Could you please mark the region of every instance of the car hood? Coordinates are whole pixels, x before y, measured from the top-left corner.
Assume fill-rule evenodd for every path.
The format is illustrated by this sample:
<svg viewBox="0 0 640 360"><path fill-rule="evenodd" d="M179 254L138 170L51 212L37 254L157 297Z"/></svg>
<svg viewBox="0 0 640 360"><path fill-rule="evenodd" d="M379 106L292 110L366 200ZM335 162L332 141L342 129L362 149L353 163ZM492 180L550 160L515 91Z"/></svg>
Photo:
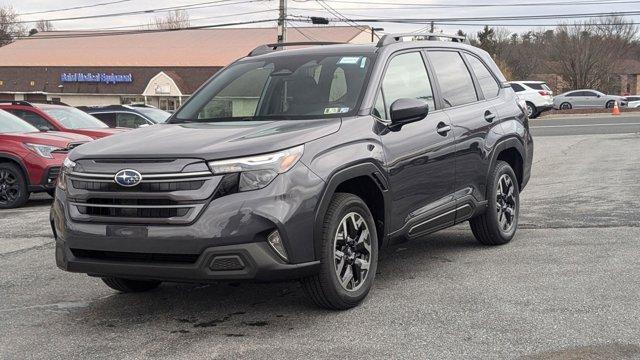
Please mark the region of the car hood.
<svg viewBox="0 0 640 360"><path fill-rule="evenodd" d="M342 121L338 118L317 120L237 122L166 124L160 124L136 129L95 141L73 150L70 157L74 160L85 158L199 158L206 160L229 158L272 152L305 143L336 132L340 127Z"/></svg>
<svg viewBox="0 0 640 360"><path fill-rule="evenodd" d="M67 148L72 143L85 143L93 140L90 137L78 134L61 132L35 132L31 133L12 133L0 134L1 137L10 138L13 140L22 142L53 146L61 148Z"/></svg>

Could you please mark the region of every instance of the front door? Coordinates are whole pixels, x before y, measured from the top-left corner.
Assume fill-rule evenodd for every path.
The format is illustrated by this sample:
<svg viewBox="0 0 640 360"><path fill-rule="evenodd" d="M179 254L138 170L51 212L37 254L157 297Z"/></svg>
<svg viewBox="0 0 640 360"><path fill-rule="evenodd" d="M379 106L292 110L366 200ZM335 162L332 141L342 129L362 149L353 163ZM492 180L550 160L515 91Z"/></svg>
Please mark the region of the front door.
<svg viewBox="0 0 640 360"><path fill-rule="evenodd" d="M455 154L454 135L450 128L450 122L447 114L435 106L432 83L427 72L422 52L415 51L397 54L389 60L373 114L386 121L390 119L389 110L392 103L400 98L415 98L427 101L430 109L429 114L422 120L404 125L401 129L389 130L380 135L385 149L386 165L389 175L393 207L391 230L414 237L436 229L453 224L454 216L453 188L455 172L454 158Z"/></svg>

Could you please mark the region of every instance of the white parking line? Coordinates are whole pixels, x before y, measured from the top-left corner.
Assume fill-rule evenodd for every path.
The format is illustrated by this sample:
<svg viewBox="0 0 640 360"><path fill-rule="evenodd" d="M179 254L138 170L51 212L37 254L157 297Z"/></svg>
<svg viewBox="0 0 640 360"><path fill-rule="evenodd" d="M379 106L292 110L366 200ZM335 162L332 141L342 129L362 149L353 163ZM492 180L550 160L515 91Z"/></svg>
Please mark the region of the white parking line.
<svg viewBox="0 0 640 360"><path fill-rule="evenodd" d="M604 124L600 123L602 124L584 124L562 125L534 125L529 127L534 128L553 128L574 127L585 127L604 126L619 126L636 125L640 125L640 123L624 123L608 124L604 123Z"/></svg>

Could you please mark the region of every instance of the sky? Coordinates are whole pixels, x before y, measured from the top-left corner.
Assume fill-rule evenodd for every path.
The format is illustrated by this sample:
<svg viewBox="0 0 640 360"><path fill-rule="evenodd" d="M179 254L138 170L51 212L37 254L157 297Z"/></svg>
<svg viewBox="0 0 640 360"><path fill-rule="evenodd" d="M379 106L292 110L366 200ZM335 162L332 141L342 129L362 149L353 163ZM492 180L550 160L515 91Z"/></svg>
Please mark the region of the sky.
<svg viewBox="0 0 640 360"><path fill-rule="evenodd" d="M516 6L507 6L510 4L535 3L539 4L572 2L567 0L325 0L327 4L349 18L424 18L539 15L583 13L604 13L614 11L640 11L640 1L608 0L598 2L594 0L574 0L572 5ZM277 17L278 0L264 0L250 3L246 0L229 0L240 4L229 4L198 8L188 12L193 26L252 20L272 19ZM67 11L30 15L23 15L19 18L25 21L106 14L192 4L205 2L207 0L127 0L121 3ZM123 28L133 29L148 24L156 17L163 17L166 13L162 13L135 15L85 20L54 21L55 30L104 29ZM1 6L12 6L17 13L21 14L109 2L114 0L0 0ZM288 0L289 15L336 17L327 12L316 0ZM524 32L531 29L541 29L541 24L558 24L559 20L523 20L518 21L496 21L501 24L512 24L506 28L511 32ZM412 24L378 23L372 24L362 23L361 24L384 28L384 32L410 32L423 29L428 25ZM491 22L472 21L471 25L459 24L436 24L436 28L446 33L452 33L460 29L468 33L473 33L481 29L482 24ZM493 7L476 7L483 4L496 4L501 6ZM291 22L292 26L306 26L301 22ZM255 26L275 26L274 22ZM640 17L628 17L640 23ZM32 28L34 24L27 24L27 28ZM437 6L448 5L445 9ZM416 3L422 6L411 6Z"/></svg>

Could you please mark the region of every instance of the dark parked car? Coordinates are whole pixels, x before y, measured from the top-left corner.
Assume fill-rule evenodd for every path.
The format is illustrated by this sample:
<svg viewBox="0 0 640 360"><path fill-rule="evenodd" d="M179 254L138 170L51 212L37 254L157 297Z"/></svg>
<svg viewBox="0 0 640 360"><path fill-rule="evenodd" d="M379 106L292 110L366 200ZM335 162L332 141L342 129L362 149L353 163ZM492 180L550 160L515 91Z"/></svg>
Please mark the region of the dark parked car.
<svg viewBox="0 0 640 360"><path fill-rule="evenodd" d="M364 300L374 282L380 249L469 220L477 241L489 245L505 244L515 236L520 210L519 194L529 180L534 149L525 109L487 52L462 43L462 37L450 36L454 41L403 41L404 36L385 36L375 45L325 45L279 51L282 45L262 46L215 75L165 123L99 140L72 151L63 172L51 213L58 267L99 277L109 286L122 292L150 290L165 281L202 283L233 279L272 280L300 278L309 297L322 308L347 309Z"/></svg>
<svg viewBox="0 0 640 360"><path fill-rule="evenodd" d="M33 192L48 192L52 195L55 190L56 180L63 162L69 150L91 140L89 137L73 133L55 132L42 133L36 128L6 111L0 110L0 209L13 208L21 206L29 199L29 194Z"/></svg>
<svg viewBox="0 0 640 360"><path fill-rule="evenodd" d="M81 110L99 119L113 129L117 127L124 128L137 128L143 126L147 126L165 122L171 115L171 113L153 107L143 106L119 105L113 105L109 106L100 106L78 107Z"/></svg>
<svg viewBox="0 0 640 360"><path fill-rule="evenodd" d="M83 112L75 108L61 104L47 104L31 103L23 101L15 101L7 103L0 103L0 109L4 110L22 119L35 127L41 131L57 131L75 133L88 136L94 139L97 139L121 132L126 131L125 129L111 129L98 119Z"/></svg>

